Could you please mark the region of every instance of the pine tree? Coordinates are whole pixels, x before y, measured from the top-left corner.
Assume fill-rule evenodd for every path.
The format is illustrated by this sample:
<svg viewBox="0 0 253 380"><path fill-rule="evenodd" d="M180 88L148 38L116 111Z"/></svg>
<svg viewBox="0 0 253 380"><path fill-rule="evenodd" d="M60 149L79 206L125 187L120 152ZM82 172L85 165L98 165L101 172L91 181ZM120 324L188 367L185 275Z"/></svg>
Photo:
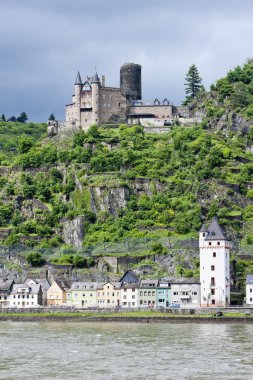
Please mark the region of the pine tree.
<svg viewBox="0 0 253 380"><path fill-rule="evenodd" d="M53 113L51 114L50 115L48 120L54 121L55 119L55 117Z"/></svg>
<svg viewBox="0 0 253 380"><path fill-rule="evenodd" d="M21 123L25 123L28 119L28 117L26 113L24 112L23 111L17 119L17 121Z"/></svg>
<svg viewBox="0 0 253 380"><path fill-rule="evenodd" d="M1 115L1 120L4 121L6 121L6 118L4 114Z"/></svg>
<svg viewBox="0 0 253 380"><path fill-rule="evenodd" d="M184 103L185 104L189 103L197 94L201 89L202 87L202 79L199 74L198 70L195 64L194 64L190 66L187 74L185 80L186 80L185 85L186 99Z"/></svg>

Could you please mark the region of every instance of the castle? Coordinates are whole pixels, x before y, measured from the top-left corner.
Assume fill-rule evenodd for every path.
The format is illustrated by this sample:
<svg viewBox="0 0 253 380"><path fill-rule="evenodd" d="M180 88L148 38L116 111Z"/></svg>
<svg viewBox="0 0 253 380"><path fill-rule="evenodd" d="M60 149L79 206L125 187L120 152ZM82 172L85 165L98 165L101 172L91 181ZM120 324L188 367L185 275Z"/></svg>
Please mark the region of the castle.
<svg viewBox="0 0 253 380"><path fill-rule="evenodd" d="M74 87L75 91L71 103L66 105L66 110L65 127L69 129L77 127L86 130L93 124L120 123L138 124L147 125L165 126L171 125L174 119L180 117L184 118L188 117L188 111L187 107L177 107L170 103L166 98L162 101L155 99L152 104L144 104L142 101L141 70L141 65L132 63L126 63L121 66L120 71L120 87L110 87L105 85L105 76L101 76L101 80L96 71L92 77L88 77L83 82L79 70L77 75Z"/></svg>

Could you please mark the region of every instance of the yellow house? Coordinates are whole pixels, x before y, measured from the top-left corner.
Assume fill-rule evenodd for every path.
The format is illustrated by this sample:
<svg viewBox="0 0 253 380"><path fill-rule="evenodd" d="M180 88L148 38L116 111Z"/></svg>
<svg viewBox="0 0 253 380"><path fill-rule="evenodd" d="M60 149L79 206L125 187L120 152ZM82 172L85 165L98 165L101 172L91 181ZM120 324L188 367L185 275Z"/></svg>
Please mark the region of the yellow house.
<svg viewBox="0 0 253 380"><path fill-rule="evenodd" d="M112 308L120 305L120 292L121 282L108 282L104 284L100 284L100 285L97 290L97 306L100 308Z"/></svg>
<svg viewBox="0 0 253 380"><path fill-rule="evenodd" d="M67 282L63 281L54 281L50 287L47 292L47 305L52 306L61 306L66 303L66 294L69 289L69 285Z"/></svg>

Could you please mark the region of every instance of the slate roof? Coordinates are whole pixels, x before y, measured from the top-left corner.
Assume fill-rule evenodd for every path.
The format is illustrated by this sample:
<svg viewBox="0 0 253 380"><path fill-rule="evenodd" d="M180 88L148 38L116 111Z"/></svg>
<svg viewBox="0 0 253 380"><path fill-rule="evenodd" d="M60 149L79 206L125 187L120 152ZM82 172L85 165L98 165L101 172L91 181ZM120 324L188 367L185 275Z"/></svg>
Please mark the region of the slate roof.
<svg viewBox="0 0 253 380"><path fill-rule="evenodd" d="M115 282L107 281L109 282L99 283L98 285L98 289L103 289L103 286L107 284L112 284L114 287L114 288L119 289L120 289L121 285L121 282Z"/></svg>
<svg viewBox="0 0 253 380"><path fill-rule="evenodd" d="M200 279L198 278L182 278L184 277L176 278L171 278L165 277L167 278L164 278L159 281L160 283L167 282L173 284L200 284Z"/></svg>
<svg viewBox="0 0 253 380"><path fill-rule="evenodd" d="M99 283L91 282L73 282L71 286L70 291L77 290L97 290Z"/></svg>
<svg viewBox="0 0 253 380"><path fill-rule="evenodd" d="M202 223L202 226L200 230L200 232L208 232L207 228L204 223L203 225Z"/></svg>
<svg viewBox="0 0 253 380"><path fill-rule="evenodd" d="M66 281L62 281L56 280L55 282L59 287L62 291L68 291L70 287L69 283Z"/></svg>
<svg viewBox="0 0 253 380"><path fill-rule="evenodd" d="M100 80L96 71L92 78L91 83L100 83Z"/></svg>
<svg viewBox="0 0 253 380"><path fill-rule="evenodd" d="M12 286L14 282L13 280L1 279L0 280L0 292L3 291L10 291Z"/></svg>
<svg viewBox="0 0 253 380"><path fill-rule="evenodd" d="M15 294L20 294L19 290L24 289L28 290L29 294L38 294L41 288L42 287L38 284L32 284L28 286L29 285L21 284L14 284L13 287L12 292L10 293Z"/></svg>
<svg viewBox="0 0 253 380"><path fill-rule="evenodd" d="M78 71L75 83L75 85L82 85L82 80L81 79L80 72Z"/></svg>
<svg viewBox="0 0 253 380"><path fill-rule="evenodd" d="M246 284L248 285L250 285L248 284L253 285L253 275L247 275L246 280Z"/></svg>
<svg viewBox="0 0 253 380"><path fill-rule="evenodd" d="M207 229L207 235L205 239L206 241L213 240L229 240L228 236L227 236L226 232L222 226L220 226L217 220L217 218L214 218L214 219Z"/></svg>
<svg viewBox="0 0 253 380"><path fill-rule="evenodd" d="M157 279L153 279L155 280L141 280L140 288L141 287L150 288L154 288L158 287L158 282L159 280Z"/></svg>
<svg viewBox="0 0 253 380"><path fill-rule="evenodd" d="M139 283L139 278L135 275L133 271L128 270L128 271L125 272L125 273L119 281L125 283L131 284L132 283Z"/></svg>

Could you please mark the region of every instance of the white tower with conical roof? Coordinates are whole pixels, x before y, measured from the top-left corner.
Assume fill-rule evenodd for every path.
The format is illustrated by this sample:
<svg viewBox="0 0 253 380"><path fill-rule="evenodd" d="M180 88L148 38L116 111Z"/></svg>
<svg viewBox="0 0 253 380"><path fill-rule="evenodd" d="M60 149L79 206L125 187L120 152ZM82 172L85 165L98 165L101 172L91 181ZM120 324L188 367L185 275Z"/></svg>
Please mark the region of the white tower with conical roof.
<svg viewBox="0 0 253 380"><path fill-rule="evenodd" d="M201 307L222 307L230 305L230 241L224 229L219 224L215 217L211 224L207 228L204 224L199 233L200 264L201 299Z"/></svg>
<svg viewBox="0 0 253 380"><path fill-rule="evenodd" d="M101 85L100 80L96 71L92 78L91 82L92 94L92 120L91 118L92 124L99 124L100 122L100 89Z"/></svg>

